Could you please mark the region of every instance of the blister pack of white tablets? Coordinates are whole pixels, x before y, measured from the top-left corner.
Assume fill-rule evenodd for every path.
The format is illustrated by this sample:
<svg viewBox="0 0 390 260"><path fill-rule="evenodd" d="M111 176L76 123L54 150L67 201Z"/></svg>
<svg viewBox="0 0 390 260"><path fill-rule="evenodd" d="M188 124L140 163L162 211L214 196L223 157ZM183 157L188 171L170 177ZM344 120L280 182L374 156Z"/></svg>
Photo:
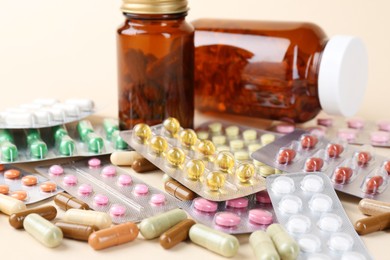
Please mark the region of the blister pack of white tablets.
<svg viewBox="0 0 390 260"><path fill-rule="evenodd" d="M86 117L94 113L96 109L93 100L85 98L71 98L73 99L68 99L62 102L56 99L35 99L30 103L22 104L18 106L8 108L0 112L0 129L40 128L45 127L50 127L76 121Z"/></svg>
<svg viewBox="0 0 390 260"><path fill-rule="evenodd" d="M33 174L12 166L2 166L2 168L0 171L0 193L6 195L13 197L22 201L26 204L30 204L38 202L49 198L63 191L63 190L54 183L43 177L37 174Z"/></svg>
<svg viewBox="0 0 390 260"><path fill-rule="evenodd" d="M164 120L163 124L150 127L145 124L137 124L131 131L122 131L120 134L127 143L135 150L163 171L176 180L205 199L216 201L224 201L249 195L265 189L265 179L257 173L254 164L250 162L244 162L236 160L233 154L225 151L217 152L214 143L208 139L202 140L198 139L194 130L190 129L182 129L179 122L173 118L169 118Z"/></svg>
<svg viewBox="0 0 390 260"><path fill-rule="evenodd" d="M88 204L90 208L99 211L108 213L111 217L114 223L122 223L130 221L134 222L138 222L146 218L178 207L178 200L170 195L160 191L146 184L137 178L130 175L124 170L111 164L106 160L95 158L89 159L63 165L53 165L49 167L36 167L37 171L48 178L76 198Z"/></svg>
<svg viewBox="0 0 390 260"><path fill-rule="evenodd" d="M376 200L387 201L390 199L389 181L390 165L390 159L376 154L372 146L368 145L357 147L353 147L338 139L330 141L323 137L318 137L301 130L294 130L296 131L282 137L270 144L252 154L253 158L279 170L287 173L304 171L305 172L324 172L331 180L335 189L362 198L375 198Z"/></svg>
<svg viewBox="0 0 390 260"><path fill-rule="evenodd" d="M298 259L340 259L344 260L351 259L372 259L367 250L364 244L354 229L339 200L328 177L324 174L320 173L296 173L292 174L279 176L274 175L267 178L267 187L274 209L277 219L296 240L300 247L301 252Z"/></svg>
<svg viewBox="0 0 390 260"><path fill-rule="evenodd" d="M265 230L268 226L276 221L272 205L268 194L265 190L255 194L244 197L221 202L210 201L200 197L196 198L192 201L184 201L180 203L180 207L186 211L197 222L221 231L232 234L251 233L257 230Z"/></svg>
<svg viewBox="0 0 390 260"><path fill-rule="evenodd" d="M45 160L64 157L85 156L108 154L116 150L125 150L129 149L127 144L119 135L119 130L117 121L112 119L106 118L102 122L93 124L87 119L65 125L61 125L47 128L33 129L0 129L0 162L4 164Z"/></svg>

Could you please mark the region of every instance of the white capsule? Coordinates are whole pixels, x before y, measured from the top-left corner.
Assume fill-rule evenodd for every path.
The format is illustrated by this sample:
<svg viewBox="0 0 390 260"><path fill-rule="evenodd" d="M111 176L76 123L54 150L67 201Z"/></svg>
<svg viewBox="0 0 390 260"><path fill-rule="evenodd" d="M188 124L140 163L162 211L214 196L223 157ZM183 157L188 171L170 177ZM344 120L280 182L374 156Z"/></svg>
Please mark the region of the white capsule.
<svg viewBox="0 0 390 260"><path fill-rule="evenodd" d="M89 210L72 209L68 209L70 210L67 210L64 216L64 220L73 223L89 225L94 225L100 229L102 229L110 227L112 223L111 217L107 214L108 213Z"/></svg>
<svg viewBox="0 0 390 260"><path fill-rule="evenodd" d="M63 239L63 234L60 228L59 228L41 216L35 213L27 215L23 222L23 226L26 231L36 239L44 245L48 247L56 247L60 245Z"/></svg>
<svg viewBox="0 0 390 260"><path fill-rule="evenodd" d="M26 208L25 204L21 201L19 200L3 194L0 194L0 211L4 213L4 214L11 215L14 213L20 212L21 211L26 210Z"/></svg>

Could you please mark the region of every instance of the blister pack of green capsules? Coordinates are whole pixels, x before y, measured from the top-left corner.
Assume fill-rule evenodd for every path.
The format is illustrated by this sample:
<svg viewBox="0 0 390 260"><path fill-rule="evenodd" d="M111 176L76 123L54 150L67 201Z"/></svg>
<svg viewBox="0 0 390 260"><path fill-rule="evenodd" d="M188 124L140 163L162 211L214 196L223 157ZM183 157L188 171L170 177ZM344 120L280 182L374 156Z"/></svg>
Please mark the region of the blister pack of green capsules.
<svg viewBox="0 0 390 260"><path fill-rule="evenodd" d="M105 119L100 122L94 123L85 119L80 121L58 126L35 129L0 129L0 163L4 164L11 163L18 163L54 159L64 157L87 156L109 154L116 150L126 150L130 148L128 146L119 135L118 121L111 119Z"/></svg>

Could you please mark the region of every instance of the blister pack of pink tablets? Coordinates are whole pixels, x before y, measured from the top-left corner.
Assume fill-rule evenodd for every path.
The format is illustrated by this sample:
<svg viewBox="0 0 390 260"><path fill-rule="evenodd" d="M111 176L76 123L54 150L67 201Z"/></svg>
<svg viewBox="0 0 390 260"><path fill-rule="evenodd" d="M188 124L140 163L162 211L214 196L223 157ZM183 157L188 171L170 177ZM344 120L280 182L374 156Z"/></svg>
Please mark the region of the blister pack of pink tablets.
<svg viewBox="0 0 390 260"><path fill-rule="evenodd" d="M277 219L296 240L300 247L300 254L298 259L357 259L362 260L367 259L372 259L367 250L364 244L358 235L345 212L329 178L324 173L303 173L305 172L286 175L275 175L267 178L267 189L272 202Z"/></svg>
<svg viewBox="0 0 390 260"><path fill-rule="evenodd" d="M272 205L268 194L265 190L253 195L243 197L221 202L210 201L200 197L197 198L192 201L186 201L180 203L181 208L188 212L189 215L197 222L221 231L232 234L251 233L257 230L265 230L268 226L276 221Z"/></svg>
<svg viewBox="0 0 390 260"><path fill-rule="evenodd" d="M87 156L106 154L111 153L116 150L128 150L128 145L119 135L119 129L117 120L107 118L100 122L92 123L88 120L84 119L70 124L38 129L0 129L0 163L14 163L54 159L62 157Z"/></svg>
<svg viewBox="0 0 390 260"><path fill-rule="evenodd" d="M88 204L90 208L99 211L108 213L111 217L114 223L122 223L130 221L134 222L138 222L146 218L178 207L178 200L170 195L160 191L146 184L137 178L130 175L124 170L109 163L109 161L96 158L92 158L88 160L83 160L69 164L61 165L53 165L49 167L40 167L36 168L37 171L48 178L62 188L71 195Z"/></svg>
<svg viewBox="0 0 390 260"><path fill-rule="evenodd" d="M296 130L290 134L284 136L274 142L252 154L253 158L287 173L298 172L324 172L331 180L335 189L362 198L374 198L377 200L388 201L390 198L390 189L388 189L390 168L390 159L376 154L372 146L368 145L357 147L353 147L347 144L343 140L337 139L330 141L323 137L319 137L301 130Z"/></svg>
<svg viewBox="0 0 390 260"><path fill-rule="evenodd" d="M380 120L376 122L365 120L361 118L348 118L350 119L341 118L321 117L317 119L317 125L325 128L327 138L337 138L342 139L351 144L368 144L379 147L390 147L390 119L386 120Z"/></svg>
<svg viewBox="0 0 390 260"><path fill-rule="evenodd" d="M265 179L257 173L253 162L248 162L236 160L233 154L227 151L217 152L214 144L211 140L203 139L198 139L196 132L191 129L182 129L179 122L173 118L168 118L160 125L150 127L145 124L139 124L129 131L122 131L121 136L130 146L163 171L176 180L202 197L209 200L216 201L224 201L249 195L265 189Z"/></svg>
<svg viewBox="0 0 390 260"><path fill-rule="evenodd" d="M56 99L35 99L30 103L20 104L19 106L7 108L3 111L0 111L0 129L21 129L50 127L76 121L95 113L96 109L93 100L85 98L74 98L65 100L62 102Z"/></svg>
<svg viewBox="0 0 390 260"><path fill-rule="evenodd" d="M41 201L51 197L63 191L63 190L56 185L56 184L41 176L36 174L32 174L15 167L11 166L5 166L0 172L0 193L6 195L13 197L22 201L27 205Z"/></svg>

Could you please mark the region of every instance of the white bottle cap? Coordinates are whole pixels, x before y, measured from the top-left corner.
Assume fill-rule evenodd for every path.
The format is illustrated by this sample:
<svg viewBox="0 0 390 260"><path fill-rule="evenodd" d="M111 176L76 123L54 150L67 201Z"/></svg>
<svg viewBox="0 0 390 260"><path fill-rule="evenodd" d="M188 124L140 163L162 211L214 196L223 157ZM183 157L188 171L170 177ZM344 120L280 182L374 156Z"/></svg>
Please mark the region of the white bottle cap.
<svg viewBox="0 0 390 260"><path fill-rule="evenodd" d="M320 104L322 108L327 114L340 115L348 117L354 115L362 102L368 78L368 61L366 49L361 39L353 36L347 36L339 35L331 38L326 45L322 55L319 73L318 86Z"/></svg>

